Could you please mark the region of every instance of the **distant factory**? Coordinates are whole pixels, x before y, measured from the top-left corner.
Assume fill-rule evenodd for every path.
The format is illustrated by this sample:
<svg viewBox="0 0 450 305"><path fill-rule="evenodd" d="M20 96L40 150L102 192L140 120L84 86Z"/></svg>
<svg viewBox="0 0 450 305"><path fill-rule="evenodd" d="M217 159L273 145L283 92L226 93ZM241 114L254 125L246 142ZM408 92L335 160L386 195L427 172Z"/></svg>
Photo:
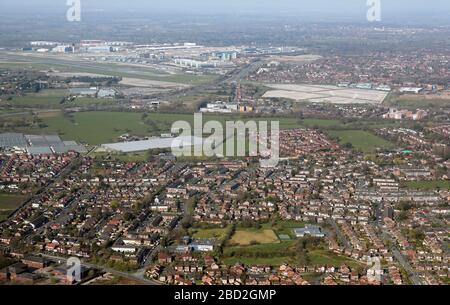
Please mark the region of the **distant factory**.
<svg viewBox="0 0 450 305"><path fill-rule="evenodd" d="M173 147L191 147L200 145L203 145L203 139L201 138L187 136L185 137L157 137L146 140L138 141L132 141L116 143L104 144L96 151L120 152L124 153L137 152L141 152L150 150L155 149L170 149Z"/></svg>
<svg viewBox="0 0 450 305"><path fill-rule="evenodd" d="M25 151L31 155L54 154L63 154L72 151L80 153L86 153L87 151L85 147L73 141L62 141L60 137L56 135L26 135L19 133L4 133L0 135L0 149L4 149Z"/></svg>

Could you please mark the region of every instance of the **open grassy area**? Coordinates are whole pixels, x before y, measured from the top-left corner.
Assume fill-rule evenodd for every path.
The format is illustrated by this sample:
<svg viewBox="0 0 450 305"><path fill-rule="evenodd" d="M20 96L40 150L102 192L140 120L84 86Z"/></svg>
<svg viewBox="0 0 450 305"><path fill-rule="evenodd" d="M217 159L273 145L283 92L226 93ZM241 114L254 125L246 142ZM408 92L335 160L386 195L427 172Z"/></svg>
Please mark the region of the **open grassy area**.
<svg viewBox="0 0 450 305"><path fill-rule="evenodd" d="M48 126L42 131L50 133L58 133L65 139L70 140L74 140L90 144L99 144L112 141L117 137L123 134L128 133L139 135L144 135L152 133L147 126L143 123L139 114L135 113L107 112L85 112L81 113L76 113L71 117L61 115L54 117L44 118L44 122Z"/></svg>
<svg viewBox="0 0 450 305"><path fill-rule="evenodd" d="M20 195L8 194L0 193L0 221L4 220L10 213L18 207L25 201L26 197L27 196Z"/></svg>
<svg viewBox="0 0 450 305"><path fill-rule="evenodd" d="M410 189L429 190L438 189L446 189L450 190L450 181L446 180L438 180L436 181L408 181L403 183L403 186Z"/></svg>
<svg viewBox="0 0 450 305"><path fill-rule="evenodd" d="M111 142L121 135L127 133L139 136L145 136L158 135L169 132L173 122L180 120L190 122L193 129L193 114L174 114L152 113L145 118L142 117L142 113L126 112L99 112L83 112L75 113L69 116L60 115L42 118L47 127L40 132L56 133L60 134L63 139L74 140L94 145ZM204 115L203 120L203 124L210 120L216 120L224 124L227 121L234 121L241 120L246 121L252 119L239 116ZM300 127L294 118L257 118L256 121L265 120L271 121L276 120L280 120L280 128L285 129Z"/></svg>
<svg viewBox="0 0 450 305"><path fill-rule="evenodd" d="M276 266L280 265L284 263L296 264L294 241L287 242L264 244L249 246L234 246L225 248L223 260L228 266L239 262L250 265L259 264L266 264ZM360 262L344 256L341 256L327 250L319 249L308 251L309 265L314 266L332 265L337 267L342 265L346 265L352 268L357 268L363 266L364 264Z"/></svg>
<svg viewBox="0 0 450 305"><path fill-rule="evenodd" d="M378 148L392 148L393 144L369 132L361 130L328 130L327 132L330 136L339 138L339 144L343 144L350 143L357 150L367 153L374 152Z"/></svg>
<svg viewBox="0 0 450 305"><path fill-rule="evenodd" d="M338 255L332 252L325 250L314 250L309 253L310 263L312 265L322 266L326 265L330 266L330 265L338 267L344 264L352 268L357 268L363 266L364 264L360 262L350 258L343 256Z"/></svg>
<svg viewBox="0 0 450 305"><path fill-rule="evenodd" d="M16 208L21 205L24 201L26 197L26 196L21 195L9 194L0 193L0 210L12 210Z"/></svg>
<svg viewBox="0 0 450 305"><path fill-rule="evenodd" d="M304 119L301 122L305 127L314 128L312 127L325 128L333 126L340 126L344 124L341 121L332 119Z"/></svg>
<svg viewBox="0 0 450 305"><path fill-rule="evenodd" d="M253 244L266 244L275 243L279 242L278 238L273 230L267 229L259 229L261 230L253 229L247 229L243 230L237 230L230 240L230 244L236 245L245 246Z"/></svg>
<svg viewBox="0 0 450 305"><path fill-rule="evenodd" d="M262 265L279 266L283 264L288 263L288 264L293 263L294 259L291 257L281 257L259 258L247 258L243 257L243 258L230 257L225 259L224 258L223 262L225 265L230 266L237 264L235 263L240 263L244 264L248 266L257 265Z"/></svg>
<svg viewBox="0 0 450 305"><path fill-rule="evenodd" d="M224 252L224 256L225 258L234 256L239 257L250 257L254 258L255 257L266 258L278 256L284 256L279 254L283 253L285 254L291 247L293 243L291 240L287 242L283 242L266 244L253 245L242 247L244 246L231 246L225 247Z"/></svg>
<svg viewBox="0 0 450 305"><path fill-rule="evenodd" d="M38 96L31 96L25 95L27 96L21 96L13 97L12 100L5 102L8 104L14 107L27 107L34 108L32 107L50 108L54 108L60 106L62 97L58 97L50 96L52 97Z"/></svg>
<svg viewBox="0 0 450 305"><path fill-rule="evenodd" d="M190 233L193 238L211 238L222 239L227 229L225 228L213 228L211 229L192 229L191 228Z"/></svg>
<svg viewBox="0 0 450 305"><path fill-rule="evenodd" d="M450 97L443 97L435 96L437 97L405 94L400 96L395 95L388 100L387 104L398 107L406 108L414 110L418 108L450 108Z"/></svg>
<svg viewBox="0 0 450 305"><path fill-rule="evenodd" d="M117 104L117 101L111 98L90 98L86 97L84 98L77 98L74 100L70 102L65 102L63 105L66 107L79 107L94 106L98 106L113 105Z"/></svg>
<svg viewBox="0 0 450 305"><path fill-rule="evenodd" d="M51 108L60 107L62 99L68 95L68 91L64 89L45 89L38 92L29 92L22 96L12 96L10 100L4 100L0 105L8 105L18 107L43 108Z"/></svg>

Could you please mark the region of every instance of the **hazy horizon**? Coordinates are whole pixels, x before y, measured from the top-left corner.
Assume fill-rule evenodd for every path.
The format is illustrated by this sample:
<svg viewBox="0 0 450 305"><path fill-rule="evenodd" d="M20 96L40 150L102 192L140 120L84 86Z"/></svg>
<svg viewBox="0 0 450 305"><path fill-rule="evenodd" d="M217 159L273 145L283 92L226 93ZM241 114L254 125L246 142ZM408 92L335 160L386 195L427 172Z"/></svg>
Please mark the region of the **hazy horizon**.
<svg viewBox="0 0 450 305"><path fill-rule="evenodd" d="M192 0L188 1L178 0L152 0L148 1L142 0L129 0L125 2L121 0L81 0L82 9L86 14L97 13L119 13L125 17L136 15L153 15L157 14L168 15L233 15L254 16L275 18L280 17L299 18L305 18L309 20L326 21L340 20L357 21L365 21L367 8L366 0L342 0L338 1L332 0L280 0L275 2L271 0L230 0L226 1ZM386 22L392 22L399 21L411 23L433 23L437 21L447 20L450 13L450 0L436 0L428 1L418 0L382 0L382 19ZM16 16L21 14L52 15L59 16L67 10L66 0L3 0L0 4L0 15L5 16L12 14Z"/></svg>

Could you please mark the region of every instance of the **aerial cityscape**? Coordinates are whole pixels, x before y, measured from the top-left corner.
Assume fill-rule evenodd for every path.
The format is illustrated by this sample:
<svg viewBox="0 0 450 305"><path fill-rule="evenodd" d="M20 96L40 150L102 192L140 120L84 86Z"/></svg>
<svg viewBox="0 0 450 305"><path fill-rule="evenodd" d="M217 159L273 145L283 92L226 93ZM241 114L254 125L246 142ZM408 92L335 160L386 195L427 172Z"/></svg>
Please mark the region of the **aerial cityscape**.
<svg viewBox="0 0 450 305"><path fill-rule="evenodd" d="M336 8L329 0L303 1L304 7L294 1L281 0L276 10L272 1L230 1L229 6L208 4L203 0L192 0L192 6L183 7L183 2L173 0L149 6L141 1L131 1L128 7L106 1L44 1L40 4L25 0L1 2L0 12L0 285L236 285L450 285L450 23L445 17L450 11L449 3L437 1L432 8L414 1L404 14L390 1L346 0L348 8Z"/></svg>

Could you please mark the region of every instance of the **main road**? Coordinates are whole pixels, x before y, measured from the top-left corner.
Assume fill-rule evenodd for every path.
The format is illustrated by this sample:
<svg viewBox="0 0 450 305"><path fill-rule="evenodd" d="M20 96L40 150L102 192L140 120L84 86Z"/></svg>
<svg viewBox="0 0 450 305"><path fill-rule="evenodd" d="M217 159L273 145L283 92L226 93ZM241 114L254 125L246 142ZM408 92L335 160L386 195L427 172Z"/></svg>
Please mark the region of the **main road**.
<svg viewBox="0 0 450 305"><path fill-rule="evenodd" d="M149 279L144 276L145 272L141 272L135 273L131 273L119 271L111 268L99 265L83 262L82 261L81 265L90 268L94 268L106 272L132 280L136 281L141 282L146 285L161 285L161 283L151 279ZM60 263L67 262L68 258L56 256L45 254L35 254L37 255Z"/></svg>

